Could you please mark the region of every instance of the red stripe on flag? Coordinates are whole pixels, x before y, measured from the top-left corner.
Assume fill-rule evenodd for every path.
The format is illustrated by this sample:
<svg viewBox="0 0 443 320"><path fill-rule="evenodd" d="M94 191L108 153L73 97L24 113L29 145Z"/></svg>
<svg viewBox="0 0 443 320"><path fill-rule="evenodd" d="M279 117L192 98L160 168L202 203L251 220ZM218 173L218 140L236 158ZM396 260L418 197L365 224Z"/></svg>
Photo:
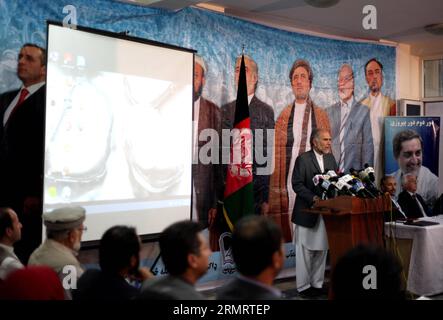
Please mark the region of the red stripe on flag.
<svg viewBox="0 0 443 320"><path fill-rule="evenodd" d="M244 119L235 125L235 128L239 129L244 128L250 128L250 119L249 117L245 119Z"/></svg>

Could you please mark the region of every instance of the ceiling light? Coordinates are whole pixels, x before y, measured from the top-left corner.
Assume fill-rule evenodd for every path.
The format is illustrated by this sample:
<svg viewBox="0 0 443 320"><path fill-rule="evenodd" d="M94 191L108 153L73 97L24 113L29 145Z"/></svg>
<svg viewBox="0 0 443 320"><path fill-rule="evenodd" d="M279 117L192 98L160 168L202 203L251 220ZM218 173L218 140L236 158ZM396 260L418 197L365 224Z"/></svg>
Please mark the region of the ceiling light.
<svg viewBox="0 0 443 320"><path fill-rule="evenodd" d="M430 24L425 26L424 29L428 32L435 35L443 35L443 23L439 23L435 24Z"/></svg>
<svg viewBox="0 0 443 320"><path fill-rule="evenodd" d="M337 4L340 0L304 0L308 5L319 8L326 8L331 7Z"/></svg>

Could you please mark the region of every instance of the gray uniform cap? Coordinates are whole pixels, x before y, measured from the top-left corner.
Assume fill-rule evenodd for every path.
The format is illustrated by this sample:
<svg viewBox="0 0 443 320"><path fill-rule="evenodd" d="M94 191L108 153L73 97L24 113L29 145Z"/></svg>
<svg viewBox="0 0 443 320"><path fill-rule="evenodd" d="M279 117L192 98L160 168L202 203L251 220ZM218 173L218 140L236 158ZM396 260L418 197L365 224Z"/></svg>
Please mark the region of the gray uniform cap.
<svg viewBox="0 0 443 320"><path fill-rule="evenodd" d="M50 212L43 213L43 217L44 223L47 229L57 231L74 229L75 228L81 226L85 219L85 209L81 207L77 206L78 207L65 207L56 209Z"/></svg>

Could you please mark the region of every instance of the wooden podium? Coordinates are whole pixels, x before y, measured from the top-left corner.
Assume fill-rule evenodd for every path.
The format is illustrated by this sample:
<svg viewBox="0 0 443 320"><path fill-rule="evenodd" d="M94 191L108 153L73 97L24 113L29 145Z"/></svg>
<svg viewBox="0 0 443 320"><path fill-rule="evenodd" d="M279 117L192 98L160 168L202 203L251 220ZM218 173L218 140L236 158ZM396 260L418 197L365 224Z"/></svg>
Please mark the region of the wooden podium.
<svg viewBox="0 0 443 320"><path fill-rule="evenodd" d="M328 200L321 200L311 209L306 209L305 212L320 214L323 216L327 232L328 238L331 268L333 269L338 259L348 251L359 244L373 244L383 246L384 221L383 217L383 213L391 210L391 201L388 195L384 195L374 199L361 198L350 196L340 196L336 198Z"/></svg>

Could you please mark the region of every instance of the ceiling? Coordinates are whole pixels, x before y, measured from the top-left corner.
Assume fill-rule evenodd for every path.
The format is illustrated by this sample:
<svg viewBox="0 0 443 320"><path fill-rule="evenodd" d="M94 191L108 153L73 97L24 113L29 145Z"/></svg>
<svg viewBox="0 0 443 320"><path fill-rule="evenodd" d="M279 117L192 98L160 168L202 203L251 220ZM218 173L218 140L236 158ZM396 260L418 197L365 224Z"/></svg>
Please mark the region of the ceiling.
<svg viewBox="0 0 443 320"><path fill-rule="evenodd" d="M308 5L309 0L217 0L213 1L147 0L122 0L128 2L137 2L141 4L175 10L191 5L195 5L216 10L225 14L281 28L314 34L325 34L335 37L379 41L389 41L411 45L411 53L418 56L427 57L443 54L443 34L435 35L425 31L424 26L432 24L443 23L443 0L345 0L341 0L334 6L327 8L319 8ZM365 30L362 25L362 20L367 15L362 13L364 7L369 4L374 5L377 11L377 29ZM319 3L326 0L310 0Z"/></svg>

